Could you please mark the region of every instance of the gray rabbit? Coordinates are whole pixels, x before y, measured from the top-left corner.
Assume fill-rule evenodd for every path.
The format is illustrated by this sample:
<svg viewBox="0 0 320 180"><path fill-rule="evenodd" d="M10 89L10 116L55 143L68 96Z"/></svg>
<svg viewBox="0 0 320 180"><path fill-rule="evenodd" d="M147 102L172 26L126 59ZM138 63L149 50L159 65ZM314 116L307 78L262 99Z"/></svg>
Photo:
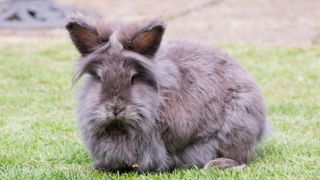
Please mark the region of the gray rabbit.
<svg viewBox="0 0 320 180"><path fill-rule="evenodd" d="M267 122L266 113L266 106L258 86L245 70L234 59L214 48L203 46L184 41L178 42L160 43L166 27L163 21L157 19L135 23L105 22L99 19L90 19L80 15L70 17L66 27L75 46L82 55L76 64L75 82L85 74L85 81L79 92L77 112L79 128L83 139L91 155L96 160L95 169L110 171L121 170L134 170L140 172L156 172L172 170L176 168L197 166L203 168L242 168L249 162L264 131Z"/></svg>

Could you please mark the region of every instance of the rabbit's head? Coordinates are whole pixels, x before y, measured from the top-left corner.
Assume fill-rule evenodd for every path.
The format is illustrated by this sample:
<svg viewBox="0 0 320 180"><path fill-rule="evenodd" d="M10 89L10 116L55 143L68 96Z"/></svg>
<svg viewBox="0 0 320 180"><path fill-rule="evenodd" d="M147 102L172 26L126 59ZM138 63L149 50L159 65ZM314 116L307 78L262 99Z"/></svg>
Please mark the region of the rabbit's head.
<svg viewBox="0 0 320 180"><path fill-rule="evenodd" d="M88 75L79 104L80 109L91 115L82 121L92 121L95 126L107 128L109 125L111 129L122 128L148 130L148 127L153 125L156 114L155 109L159 102L157 77L154 64L152 58L158 50L165 27L162 21L156 20L145 22L141 24L130 24L125 25L114 23L107 24L98 20L91 20L81 17L71 17L66 27L74 44L82 56L77 62L75 78L77 80L84 74Z"/></svg>

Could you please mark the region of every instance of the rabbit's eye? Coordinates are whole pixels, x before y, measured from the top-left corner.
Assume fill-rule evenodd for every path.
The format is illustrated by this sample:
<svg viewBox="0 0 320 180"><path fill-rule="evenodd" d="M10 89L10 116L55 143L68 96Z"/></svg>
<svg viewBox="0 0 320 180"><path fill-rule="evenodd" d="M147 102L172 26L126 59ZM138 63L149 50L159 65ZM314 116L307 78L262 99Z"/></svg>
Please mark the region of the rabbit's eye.
<svg viewBox="0 0 320 180"><path fill-rule="evenodd" d="M134 74L131 78L131 83L132 85L139 81L141 81L143 79L142 75L138 74Z"/></svg>
<svg viewBox="0 0 320 180"><path fill-rule="evenodd" d="M89 74L97 81L101 82L102 81L100 76L99 76L97 72L93 71L90 71Z"/></svg>

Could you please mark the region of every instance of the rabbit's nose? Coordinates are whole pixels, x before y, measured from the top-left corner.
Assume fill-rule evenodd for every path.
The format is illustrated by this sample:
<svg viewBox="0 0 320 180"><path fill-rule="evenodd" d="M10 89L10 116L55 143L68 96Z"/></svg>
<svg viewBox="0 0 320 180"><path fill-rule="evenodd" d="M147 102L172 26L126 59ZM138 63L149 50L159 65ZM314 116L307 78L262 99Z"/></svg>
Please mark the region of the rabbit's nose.
<svg viewBox="0 0 320 180"><path fill-rule="evenodd" d="M119 106L114 106L113 108L113 112L114 116L117 116L120 112L124 111L125 107Z"/></svg>

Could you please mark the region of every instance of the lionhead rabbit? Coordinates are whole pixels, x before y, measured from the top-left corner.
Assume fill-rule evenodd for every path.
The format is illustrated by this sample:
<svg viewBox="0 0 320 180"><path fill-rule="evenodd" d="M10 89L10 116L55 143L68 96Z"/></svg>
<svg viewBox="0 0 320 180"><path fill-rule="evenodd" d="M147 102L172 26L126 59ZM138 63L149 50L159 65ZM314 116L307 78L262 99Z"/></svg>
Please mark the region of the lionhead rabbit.
<svg viewBox="0 0 320 180"><path fill-rule="evenodd" d="M96 161L95 168L109 171L130 169L142 172L171 170L175 168L196 166L201 167L233 168L245 166L251 159L266 123L266 109L263 98L255 82L241 66L230 57L213 48L182 41L169 43L160 45L166 26L162 20L153 20L136 23L107 23L98 19L93 20L82 16L73 16L69 21L66 27L74 44L81 54L81 58L77 61L75 79L79 79L85 74L85 81L79 92L77 114L81 135L91 155Z"/></svg>

